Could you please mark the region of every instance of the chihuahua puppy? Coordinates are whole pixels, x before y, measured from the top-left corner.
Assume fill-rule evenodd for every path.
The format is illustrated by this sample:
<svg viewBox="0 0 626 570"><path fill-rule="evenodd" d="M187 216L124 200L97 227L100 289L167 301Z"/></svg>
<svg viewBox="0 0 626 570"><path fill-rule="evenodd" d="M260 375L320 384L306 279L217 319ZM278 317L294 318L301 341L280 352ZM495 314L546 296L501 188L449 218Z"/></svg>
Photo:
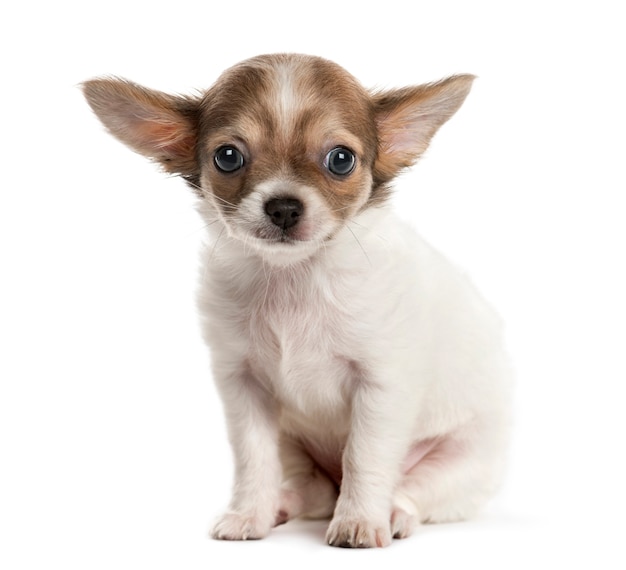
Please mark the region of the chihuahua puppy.
<svg viewBox="0 0 626 570"><path fill-rule="evenodd" d="M111 133L134 150L154 160L168 172L181 175L199 196L199 210L213 239L204 253L200 301L205 337L211 349L213 375L223 402L235 464L234 490L228 511L216 522L212 534L216 539L239 540L264 538L273 527L296 517L332 518L326 536L330 546L380 547L410 535L419 522L457 521L472 516L496 488L501 475L508 423L509 364L503 349L500 320L462 274L393 213L388 203L392 179L422 156L435 132L461 107L474 77L459 74L435 83L387 91L369 92L340 66L318 57L280 54L256 57L230 68L203 95L186 97L163 94L117 78L94 79L82 85L88 103Z"/></svg>

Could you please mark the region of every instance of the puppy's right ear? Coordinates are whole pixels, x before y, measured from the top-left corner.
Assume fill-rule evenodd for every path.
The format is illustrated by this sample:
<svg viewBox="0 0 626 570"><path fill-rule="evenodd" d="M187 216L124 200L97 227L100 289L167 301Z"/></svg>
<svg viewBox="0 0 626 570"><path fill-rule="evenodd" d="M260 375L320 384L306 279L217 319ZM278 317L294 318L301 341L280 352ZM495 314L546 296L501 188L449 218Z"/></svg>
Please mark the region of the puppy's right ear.
<svg viewBox="0 0 626 570"><path fill-rule="evenodd" d="M183 175L187 179L195 178L199 171L196 156L198 109L198 99L169 95L142 87L126 80L114 78L93 79L82 84L83 93L92 109L111 134L135 151L160 163L167 172Z"/></svg>

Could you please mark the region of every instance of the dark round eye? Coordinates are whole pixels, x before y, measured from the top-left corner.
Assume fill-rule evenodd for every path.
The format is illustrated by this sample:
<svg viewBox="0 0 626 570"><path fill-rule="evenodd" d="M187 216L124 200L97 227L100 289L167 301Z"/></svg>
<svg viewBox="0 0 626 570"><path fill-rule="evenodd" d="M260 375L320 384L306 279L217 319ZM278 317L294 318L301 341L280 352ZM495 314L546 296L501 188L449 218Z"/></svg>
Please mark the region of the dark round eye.
<svg viewBox="0 0 626 570"><path fill-rule="evenodd" d="M325 158L324 164L329 171L335 175L344 176L350 174L354 169L356 161L354 154L349 150L343 147L337 147L330 151Z"/></svg>
<svg viewBox="0 0 626 570"><path fill-rule="evenodd" d="M242 168L244 161L243 155L235 147L226 145L217 149L214 156L214 161L217 168L224 173L231 173Z"/></svg>

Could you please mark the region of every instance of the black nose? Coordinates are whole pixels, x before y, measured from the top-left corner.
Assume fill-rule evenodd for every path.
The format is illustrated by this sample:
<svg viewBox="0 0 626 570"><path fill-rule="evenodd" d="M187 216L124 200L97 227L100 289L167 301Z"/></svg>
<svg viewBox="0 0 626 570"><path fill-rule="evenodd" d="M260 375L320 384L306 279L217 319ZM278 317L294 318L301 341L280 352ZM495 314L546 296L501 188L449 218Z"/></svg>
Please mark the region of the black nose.
<svg viewBox="0 0 626 570"><path fill-rule="evenodd" d="M304 210L303 204L299 200L290 198L279 198L269 200L265 205L265 212L269 217L273 224L285 230L292 227L297 224Z"/></svg>

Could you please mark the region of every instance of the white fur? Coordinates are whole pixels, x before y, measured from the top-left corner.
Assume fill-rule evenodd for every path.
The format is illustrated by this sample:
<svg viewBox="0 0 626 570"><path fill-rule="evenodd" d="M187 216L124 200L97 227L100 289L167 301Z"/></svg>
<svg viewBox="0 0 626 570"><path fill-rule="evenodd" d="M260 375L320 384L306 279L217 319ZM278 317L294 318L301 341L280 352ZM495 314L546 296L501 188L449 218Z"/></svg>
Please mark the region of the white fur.
<svg viewBox="0 0 626 570"><path fill-rule="evenodd" d="M508 364L502 347L500 322L464 276L384 206L365 210L309 258L284 266L272 265L244 242L224 235L207 252L200 299L206 337L213 350L214 374L224 401L237 464L235 490L230 512L216 526L214 535L224 538L260 537L268 533L279 511L287 511L289 518L300 514L327 515L333 513L334 487L293 444L282 493L278 438L305 440L325 470L343 469L342 486L328 538L331 543L346 534L345 526L360 526L350 537L367 545L388 544L392 535L407 536L417 522L458 520L470 516L493 492L499 480L507 432ZM407 455L425 441L429 450L408 475L404 472ZM210 222L216 215L205 202L203 213ZM211 225L217 239L222 230ZM327 504L314 502L322 495Z"/></svg>
<svg viewBox="0 0 626 570"><path fill-rule="evenodd" d="M293 63L283 63L276 71L276 90L278 94L277 100L280 111L277 115L280 121L280 131L288 133L293 126L293 122L297 115L298 109L301 103L296 93L293 83L293 78L294 74Z"/></svg>

